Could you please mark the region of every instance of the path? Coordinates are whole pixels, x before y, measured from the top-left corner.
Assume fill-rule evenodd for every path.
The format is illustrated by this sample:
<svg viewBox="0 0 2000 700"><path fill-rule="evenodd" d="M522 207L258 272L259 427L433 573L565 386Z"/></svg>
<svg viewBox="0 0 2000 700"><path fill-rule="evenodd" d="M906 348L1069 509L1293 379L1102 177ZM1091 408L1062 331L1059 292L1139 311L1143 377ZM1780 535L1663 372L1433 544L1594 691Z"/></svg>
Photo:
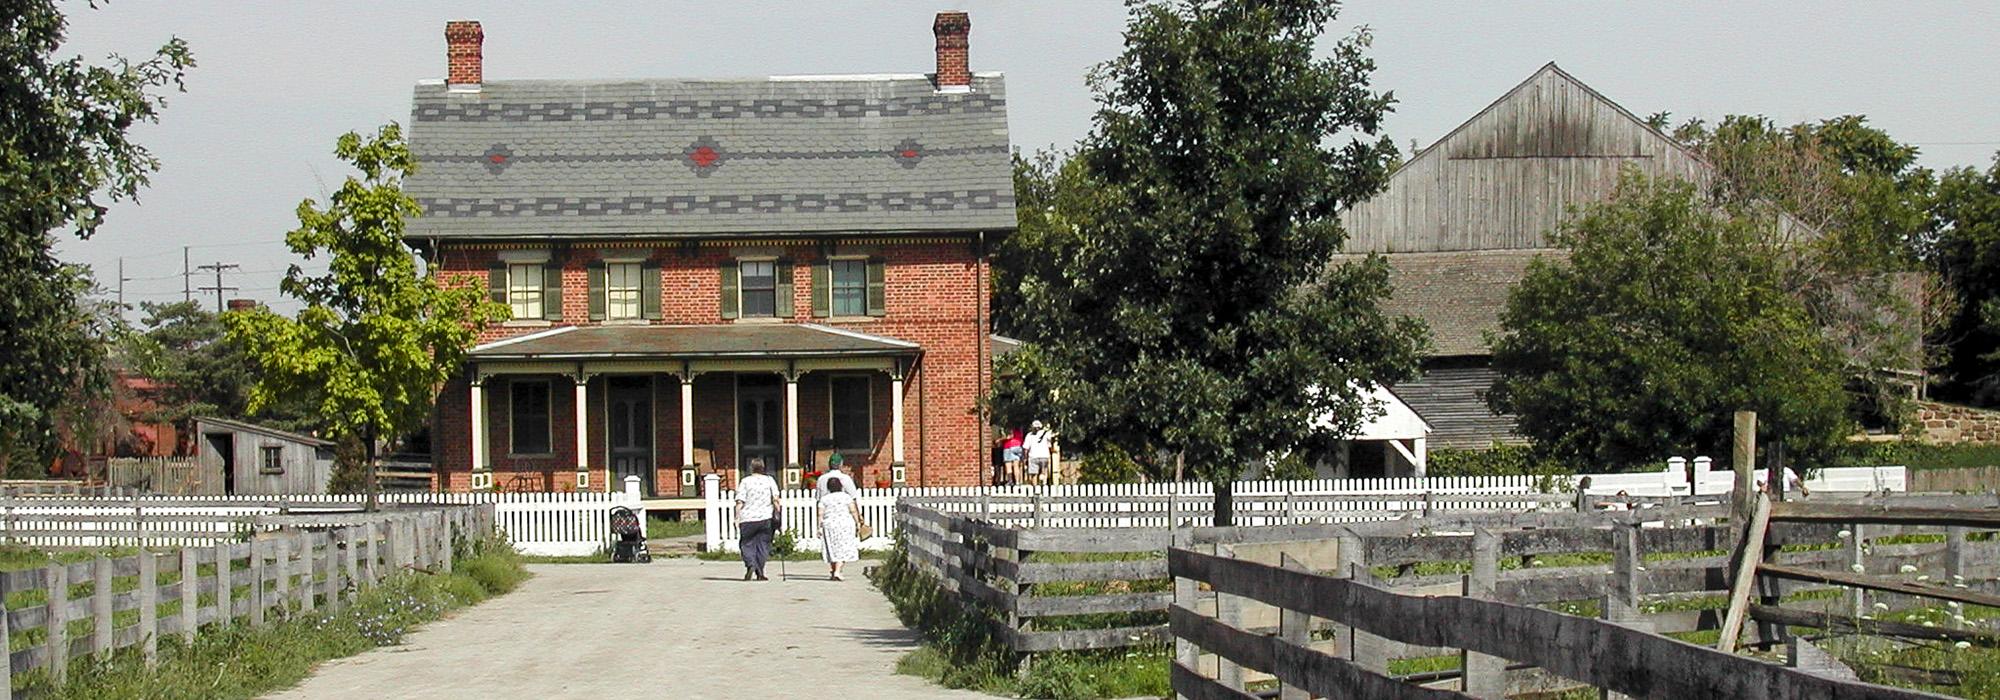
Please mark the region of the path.
<svg viewBox="0 0 2000 700"><path fill-rule="evenodd" d="M935 698L992 698L978 693L943 689L918 678L893 674L896 660L915 646L914 635L899 624L885 599L855 570L846 582L830 582L819 562L791 562L792 580L778 581L776 562L769 582L742 582L739 563L676 559L646 564L531 565L535 576L514 593L495 598L409 635L404 646L379 649L326 664L299 687L269 696L270 700L306 700L364 698L567 698L571 697L772 698L866 697L872 700Z"/></svg>

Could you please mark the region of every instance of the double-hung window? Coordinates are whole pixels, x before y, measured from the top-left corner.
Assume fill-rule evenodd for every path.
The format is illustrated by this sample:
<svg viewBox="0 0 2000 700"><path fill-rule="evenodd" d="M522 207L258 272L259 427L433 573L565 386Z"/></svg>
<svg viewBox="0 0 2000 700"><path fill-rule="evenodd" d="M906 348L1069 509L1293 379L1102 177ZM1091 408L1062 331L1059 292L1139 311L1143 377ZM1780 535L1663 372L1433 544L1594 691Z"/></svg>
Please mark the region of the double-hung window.
<svg viewBox="0 0 2000 700"><path fill-rule="evenodd" d="M607 264L605 269L606 281L604 290L606 315L611 320L627 320L640 319L643 313L642 302L643 277L642 264L635 262Z"/></svg>
<svg viewBox="0 0 2000 700"><path fill-rule="evenodd" d="M508 280L507 299L514 319L540 319L544 317L543 291L544 279L543 266L539 264L526 264L516 263L508 265L507 282Z"/></svg>
<svg viewBox="0 0 2000 700"><path fill-rule="evenodd" d="M741 286L740 291L742 315L746 317L773 317L778 315L777 290L777 262L768 260L760 261L740 261Z"/></svg>
<svg viewBox="0 0 2000 700"><path fill-rule="evenodd" d="M543 380L517 380L509 383L509 401L510 453L520 455L538 455L551 453L550 403L550 382Z"/></svg>
<svg viewBox="0 0 2000 700"><path fill-rule="evenodd" d="M868 314L868 262L863 259L838 259L830 261L830 291L832 316L863 316Z"/></svg>
<svg viewBox="0 0 2000 700"><path fill-rule="evenodd" d="M829 380L831 430L835 449L843 450L867 450L871 445L871 381L867 375L834 375Z"/></svg>
<svg viewBox="0 0 2000 700"><path fill-rule="evenodd" d="M284 471L284 462L283 447L274 445L261 446L261 458L260 473L269 474L278 474Z"/></svg>

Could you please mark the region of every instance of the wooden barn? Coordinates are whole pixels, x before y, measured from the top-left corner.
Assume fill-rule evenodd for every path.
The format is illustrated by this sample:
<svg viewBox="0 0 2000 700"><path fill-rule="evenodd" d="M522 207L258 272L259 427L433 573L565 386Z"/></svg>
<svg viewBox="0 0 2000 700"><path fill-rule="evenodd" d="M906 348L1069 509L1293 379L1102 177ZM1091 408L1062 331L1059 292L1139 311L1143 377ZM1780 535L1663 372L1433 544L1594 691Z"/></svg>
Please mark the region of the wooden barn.
<svg viewBox="0 0 2000 700"><path fill-rule="evenodd" d="M1391 265L1394 294L1385 309L1425 319L1433 333L1434 350L1417 380L1394 385L1393 391L1430 426L1429 442L1432 447L1474 449L1520 442L1513 417L1490 412L1484 395L1495 379L1484 334L1495 330L1509 291L1535 256L1563 254L1546 241L1568 208L1605 199L1614 191L1621 169L1630 165L1649 175L1679 177L1699 182L1711 176L1709 166L1696 155L1551 62L1447 135L1415 155L1391 176L1384 192L1343 212L1347 254L1385 253Z"/></svg>
<svg viewBox="0 0 2000 700"><path fill-rule="evenodd" d="M196 450L200 482L191 493L214 495L249 495L322 494L328 491L333 468L335 442L223 418L204 417L195 419Z"/></svg>

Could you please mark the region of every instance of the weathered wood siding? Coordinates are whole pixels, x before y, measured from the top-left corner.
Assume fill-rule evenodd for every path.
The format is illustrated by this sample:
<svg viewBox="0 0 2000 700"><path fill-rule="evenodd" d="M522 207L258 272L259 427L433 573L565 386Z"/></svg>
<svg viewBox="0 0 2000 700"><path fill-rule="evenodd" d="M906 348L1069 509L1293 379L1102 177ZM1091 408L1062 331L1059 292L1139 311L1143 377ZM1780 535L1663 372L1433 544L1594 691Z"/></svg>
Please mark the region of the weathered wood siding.
<svg viewBox="0 0 2000 700"><path fill-rule="evenodd" d="M326 493L330 479L331 460L318 458L319 449L314 446L248 432L237 432L234 446L236 454L234 465L236 493L262 495ZM281 449L283 466L276 474L263 472L263 448L268 446Z"/></svg>
<svg viewBox="0 0 2000 700"><path fill-rule="evenodd" d="M1705 178L1708 168L1694 156L1615 103L1550 63L1462 126L1417 155L1393 175L1384 191L1344 212L1348 252L1411 252L1548 248L1546 234L1559 223L1568 207L1601 200L1613 191L1622 166L1631 165L1650 175L1672 175L1694 180Z"/></svg>
<svg viewBox="0 0 2000 700"><path fill-rule="evenodd" d="M1520 444L1526 441L1514 432L1517 420L1513 415L1496 415L1488 407L1485 397L1498 375L1482 357L1471 361L1429 364L1417 380L1397 384L1392 387L1398 396L1429 423L1433 430L1429 437L1430 448L1487 449L1495 443Z"/></svg>

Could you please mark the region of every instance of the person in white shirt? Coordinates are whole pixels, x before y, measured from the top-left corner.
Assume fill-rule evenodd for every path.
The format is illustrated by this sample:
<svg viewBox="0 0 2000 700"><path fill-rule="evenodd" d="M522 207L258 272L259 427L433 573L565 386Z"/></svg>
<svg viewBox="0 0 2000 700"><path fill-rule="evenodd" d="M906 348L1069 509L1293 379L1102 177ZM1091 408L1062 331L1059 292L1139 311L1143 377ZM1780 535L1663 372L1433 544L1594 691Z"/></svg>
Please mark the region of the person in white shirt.
<svg viewBox="0 0 2000 700"><path fill-rule="evenodd" d="M1787 466L1782 468L1785 490L1789 492L1795 492L1802 497L1810 497L1810 492L1803 480L1794 470ZM1761 468L1754 471L1757 488L1761 491L1776 492L1769 483L1769 469Z"/></svg>
<svg viewBox="0 0 2000 700"><path fill-rule="evenodd" d="M838 481L843 483L844 491L852 495L858 495L856 484L851 477L843 469L844 459L839 453L833 453L828 460L828 470L817 479L816 488L817 496L822 498L829 493L829 482Z"/></svg>
<svg viewBox="0 0 2000 700"><path fill-rule="evenodd" d="M739 537L739 550L746 569L744 580L768 581L764 571L770 556L771 544L780 523L781 507L777 483L768 475L762 458L752 458L750 465L751 474L743 478L738 485L735 502Z"/></svg>
<svg viewBox="0 0 2000 700"><path fill-rule="evenodd" d="M1050 472L1053 437L1041 421L1037 420L1031 423L1029 432L1024 441L1024 446L1027 458L1027 473L1029 483L1042 483L1045 474Z"/></svg>

